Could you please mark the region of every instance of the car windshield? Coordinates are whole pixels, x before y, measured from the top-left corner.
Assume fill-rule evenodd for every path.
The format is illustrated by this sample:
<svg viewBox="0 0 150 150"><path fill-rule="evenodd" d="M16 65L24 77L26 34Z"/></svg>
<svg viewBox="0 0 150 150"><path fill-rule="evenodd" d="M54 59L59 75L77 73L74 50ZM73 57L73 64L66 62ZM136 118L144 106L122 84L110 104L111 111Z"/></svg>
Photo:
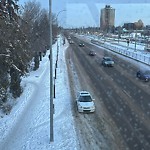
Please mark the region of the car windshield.
<svg viewBox="0 0 150 150"><path fill-rule="evenodd" d="M105 58L106 61L112 61L112 59L110 58Z"/></svg>
<svg viewBox="0 0 150 150"><path fill-rule="evenodd" d="M80 102L91 102L92 100L91 96L80 96L79 99Z"/></svg>

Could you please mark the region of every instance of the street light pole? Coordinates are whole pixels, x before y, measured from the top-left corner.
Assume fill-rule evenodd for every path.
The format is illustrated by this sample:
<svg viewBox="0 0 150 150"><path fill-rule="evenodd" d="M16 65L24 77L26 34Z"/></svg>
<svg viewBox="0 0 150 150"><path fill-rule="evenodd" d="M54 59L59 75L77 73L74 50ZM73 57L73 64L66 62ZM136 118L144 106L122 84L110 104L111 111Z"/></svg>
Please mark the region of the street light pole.
<svg viewBox="0 0 150 150"><path fill-rule="evenodd" d="M58 17L61 12L65 11L67 10L62 10L58 12L55 19L58 21ZM57 40L57 55L58 53L58 48L59 50L58 41L58 37ZM59 25L58 23L58 27L59 29Z"/></svg>
<svg viewBox="0 0 150 150"><path fill-rule="evenodd" d="M53 62L52 55L53 57L52 52L52 0L49 0L49 14L50 28L50 142L53 142L54 141L53 134L53 116L54 110L53 105L54 107L53 102Z"/></svg>
<svg viewBox="0 0 150 150"><path fill-rule="evenodd" d="M59 14L64 11L65 11L67 10L62 10L58 12L56 18L57 20L58 18Z"/></svg>
<svg viewBox="0 0 150 150"><path fill-rule="evenodd" d="M58 12L55 18L56 21L57 19L57 24L58 22L58 17L60 14L61 13L67 10L62 10ZM58 28L59 28L59 24L58 23Z"/></svg>
<svg viewBox="0 0 150 150"><path fill-rule="evenodd" d="M50 58L49 56L50 62L50 142L53 142L54 140L53 124L53 118L54 110L53 97L53 93L54 95L53 90L53 62L52 47L52 39L53 41L52 36L52 0L49 0L49 13L50 29L50 36L49 34L50 38L50 42L49 40L50 46ZM62 11L66 11L64 10L60 11L57 15L57 18L58 16Z"/></svg>

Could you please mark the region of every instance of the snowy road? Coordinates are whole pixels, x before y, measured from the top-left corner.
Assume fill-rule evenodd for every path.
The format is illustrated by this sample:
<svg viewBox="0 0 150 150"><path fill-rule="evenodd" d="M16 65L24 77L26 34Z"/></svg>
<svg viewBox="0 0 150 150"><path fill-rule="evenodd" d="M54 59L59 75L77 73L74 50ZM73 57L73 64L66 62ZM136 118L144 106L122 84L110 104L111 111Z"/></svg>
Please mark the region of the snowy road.
<svg viewBox="0 0 150 150"><path fill-rule="evenodd" d="M77 131L80 136L81 149L99 149L97 148L106 149L122 150L127 149L137 149L135 150L147 149L150 147L149 140L149 100L149 83L144 83L136 78L136 73L137 69L141 67L140 62L135 65L136 63L125 61L114 55L108 51L92 46L88 43L85 43L85 47L81 48L78 46L79 41L77 39L73 39L77 42L73 45L71 45L69 50L70 56L68 56L69 61L72 61L74 67L70 67L74 71L73 75L75 79L78 75L80 85L73 91L82 90L86 90L90 91L95 98L96 108L96 112L93 114L78 114L78 112L74 112L77 127L81 131ZM116 63L113 68L106 68L101 65L101 60L104 55L112 56ZM88 56L88 52L92 49L98 54L94 57ZM77 80L75 80L75 85L77 85ZM109 144L109 148L105 146Z"/></svg>

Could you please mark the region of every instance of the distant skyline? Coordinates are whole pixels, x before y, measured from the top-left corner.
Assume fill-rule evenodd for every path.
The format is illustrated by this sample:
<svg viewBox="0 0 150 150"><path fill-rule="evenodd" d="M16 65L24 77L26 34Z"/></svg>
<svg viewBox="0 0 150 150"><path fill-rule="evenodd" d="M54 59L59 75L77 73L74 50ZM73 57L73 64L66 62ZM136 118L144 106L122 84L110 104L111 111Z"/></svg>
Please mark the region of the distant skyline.
<svg viewBox="0 0 150 150"><path fill-rule="evenodd" d="M138 21L140 18L143 22L145 26L146 25L150 24L150 0L145 0L141 2L141 0L87 0L52 0L52 12L56 14L57 15L60 11L65 10L67 10L62 12L58 15L59 26L60 25L64 27L87 27L91 26L98 27L100 26L100 13L101 9L105 7L105 5L111 5L115 10L115 26L123 25L125 23ZM45 0L41 1L40 0L36 0L36 1L41 3L41 7L47 9L48 11L49 5L49 0ZM25 4L23 3L28 1L29 0L20 0L19 3L23 5Z"/></svg>

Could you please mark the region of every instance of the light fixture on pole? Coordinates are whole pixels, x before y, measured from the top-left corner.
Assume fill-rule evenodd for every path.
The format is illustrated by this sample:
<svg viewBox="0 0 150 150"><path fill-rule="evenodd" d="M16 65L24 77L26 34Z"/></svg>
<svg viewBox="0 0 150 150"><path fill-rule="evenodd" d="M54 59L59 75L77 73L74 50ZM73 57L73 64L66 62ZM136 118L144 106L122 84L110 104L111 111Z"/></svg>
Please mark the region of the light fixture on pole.
<svg viewBox="0 0 150 150"><path fill-rule="evenodd" d="M58 17L60 14L61 13L67 10L62 10L58 12L55 18L56 21L57 19L57 24L58 22ZM58 23L58 28L59 28L59 24Z"/></svg>
<svg viewBox="0 0 150 150"><path fill-rule="evenodd" d="M58 12L56 16L56 20L57 19L60 13L65 11L67 10L62 10Z"/></svg>
<svg viewBox="0 0 150 150"><path fill-rule="evenodd" d="M58 12L55 19L58 21L58 17L60 15L60 13L66 11L66 10L62 10ZM58 35L57 35L57 53L58 53L59 46L58 46ZM58 24L58 28L59 28L59 24ZM58 34L58 33L57 34Z"/></svg>

